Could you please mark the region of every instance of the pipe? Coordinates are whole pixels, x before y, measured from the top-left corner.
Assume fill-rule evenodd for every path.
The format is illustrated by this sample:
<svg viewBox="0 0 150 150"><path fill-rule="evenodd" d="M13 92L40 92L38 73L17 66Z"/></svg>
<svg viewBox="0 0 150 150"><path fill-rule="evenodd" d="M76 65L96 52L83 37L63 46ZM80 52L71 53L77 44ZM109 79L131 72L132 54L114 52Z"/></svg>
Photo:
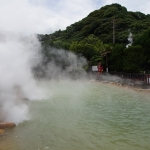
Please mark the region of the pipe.
<svg viewBox="0 0 150 150"><path fill-rule="evenodd" d="M17 125L11 122L3 122L5 123L0 123L0 129L11 128L15 127Z"/></svg>

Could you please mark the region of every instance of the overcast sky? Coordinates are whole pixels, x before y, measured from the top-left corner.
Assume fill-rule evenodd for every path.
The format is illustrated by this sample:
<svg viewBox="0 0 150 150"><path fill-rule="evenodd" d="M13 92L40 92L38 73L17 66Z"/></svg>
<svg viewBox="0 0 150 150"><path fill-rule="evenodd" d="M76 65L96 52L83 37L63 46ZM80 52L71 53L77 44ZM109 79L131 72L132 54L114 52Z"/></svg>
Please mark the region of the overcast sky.
<svg viewBox="0 0 150 150"><path fill-rule="evenodd" d="M121 4L121 5L126 7L128 11L139 11L146 14L150 14L150 0L95 0L0 0L0 31L12 31L21 33L26 34L38 33L43 34L49 34L54 32L59 29L63 30L68 26L76 22L77 22L85 17L91 12L100 8L108 4L117 3Z"/></svg>

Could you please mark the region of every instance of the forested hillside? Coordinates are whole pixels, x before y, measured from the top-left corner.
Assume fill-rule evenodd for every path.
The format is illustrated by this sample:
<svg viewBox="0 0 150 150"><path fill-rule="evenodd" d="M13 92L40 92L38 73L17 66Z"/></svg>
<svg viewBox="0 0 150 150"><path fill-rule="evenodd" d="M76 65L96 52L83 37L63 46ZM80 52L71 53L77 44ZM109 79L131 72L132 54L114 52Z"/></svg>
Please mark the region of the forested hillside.
<svg viewBox="0 0 150 150"><path fill-rule="evenodd" d="M84 56L89 62L88 66L95 65L100 61L102 62L105 68L109 66L109 70L115 71L136 72L145 71L149 72L150 70L150 14L146 15L141 12L136 12L126 11L128 9L118 4L110 4L112 5L107 5L99 9L92 12L85 18L67 27L66 30L61 31L61 30L57 31L53 34L39 35L39 38L43 45L43 50L46 56L49 50L48 48L49 46L57 48L62 48ZM131 41L128 40L129 34L132 34L131 38L133 42L132 46L126 47Z"/></svg>

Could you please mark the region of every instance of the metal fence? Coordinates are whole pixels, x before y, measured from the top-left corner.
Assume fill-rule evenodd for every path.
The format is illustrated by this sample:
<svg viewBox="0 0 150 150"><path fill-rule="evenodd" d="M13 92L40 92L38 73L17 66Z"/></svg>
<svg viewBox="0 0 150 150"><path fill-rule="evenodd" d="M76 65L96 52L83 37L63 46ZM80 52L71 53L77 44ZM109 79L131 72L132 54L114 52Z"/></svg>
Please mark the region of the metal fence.
<svg viewBox="0 0 150 150"><path fill-rule="evenodd" d="M131 73L117 72L109 72L110 74L115 75L116 75L123 78L130 79L138 81L142 81L147 84L150 85L150 74L139 74Z"/></svg>

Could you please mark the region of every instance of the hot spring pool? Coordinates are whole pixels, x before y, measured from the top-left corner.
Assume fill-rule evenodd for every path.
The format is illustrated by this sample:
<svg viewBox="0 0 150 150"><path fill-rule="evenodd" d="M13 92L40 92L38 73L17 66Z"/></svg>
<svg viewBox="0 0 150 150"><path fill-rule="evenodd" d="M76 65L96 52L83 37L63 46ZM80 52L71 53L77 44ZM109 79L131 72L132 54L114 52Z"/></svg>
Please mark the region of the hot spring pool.
<svg viewBox="0 0 150 150"><path fill-rule="evenodd" d="M49 91L48 99L43 99L36 101L28 102L30 119L21 123L13 129L6 130L5 134L0 136L0 150L75 150L150 150L150 93L138 92L128 88L123 88L112 85L93 82L78 82L67 82L47 83L47 87Z"/></svg>

